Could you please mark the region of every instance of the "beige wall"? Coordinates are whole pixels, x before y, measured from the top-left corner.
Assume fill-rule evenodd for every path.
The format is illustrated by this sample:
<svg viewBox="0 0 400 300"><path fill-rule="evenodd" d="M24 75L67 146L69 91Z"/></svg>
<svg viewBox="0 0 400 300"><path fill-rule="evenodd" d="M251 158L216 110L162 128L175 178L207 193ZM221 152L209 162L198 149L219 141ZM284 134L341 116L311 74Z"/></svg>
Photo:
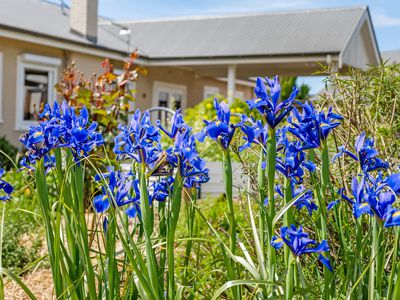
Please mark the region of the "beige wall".
<svg viewBox="0 0 400 300"><path fill-rule="evenodd" d="M58 49L31 44L21 42L9 39L0 38L0 50L3 54L3 68L2 77L3 81L2 88L2 110L3 122L0 126L0 135L6 135L11 142L18 145L18 138L22 132L15 131L16 101L16 92L17 70L17 58L20 54L27 53L49 56L60 58L62 58L63 52Z"/></svg>
<svg viewBox="0 0 400 300"><path fill-rule="evenodd" d="M153 83L157 81L174 84L184 85L187 90L187 106L190 107L195 105L203 100L204 86L211 86L218 87L221 95L226 95L227 83L213 78L199 77L192 71L184 69L165 67L147 67L148 74L145 76L141 76L137 82L137 88L136 107L140 109L145 109L152 106L153 94ZM246 99L252 98L253 88L247 86L237 85L236 89L243 92Z"/></svg>
<svg viewBox="0 0 400 300"><path fill-rule="evenodd" d="M3 55L2 85L2 89L0 92L2 96L2 111L3 123L0 123L0 136L6 135L9 140L14 144L19 145L18 137L24 132L15 130L16 108L16 92L17 70L17 59L20 54L28 53L58 58L62 60L61 66L58 69L58 77L59 79L63 69L74 59L79 69L86 74L91 74L95 71L97 72L101 71L100 62L104 59L98 57L77 53L67 51L55 48L47 47L35 44L17 41L12 39L0 38L0 51Z"/></svg>
<svg viewBox="0 0 400 300"><path fill-rule="evenodd" d="M61 64L58 70L58 80L64 68L74 60L79 70L83 72L88 79L93 72L102 73L101 62L104 58L50 47L3 38L0 38L0 51L3 55L2 90L2 111L3 123L0 123L0 136L6 135L9 140L16 145L20 145L18 138L24 132L15 130L16 122L16 92L17 70L17 59L19 55L26 53L52 57L61 59ZM226 83L212 78L199 77L192 71L184 69L168 67L148 67L148 75L139 77L136 88L138 92L136 108L145 109L152 106L153 90L153 85L155 81L183 85L187 88L187 106L193 106L203 100L204 86L211 86L218 87L221 94L226 96ZM237 90L244 92L245 98L252 98L252 88L238 85ZM116 68L122 68L122 62L113 62Z"/></svg>

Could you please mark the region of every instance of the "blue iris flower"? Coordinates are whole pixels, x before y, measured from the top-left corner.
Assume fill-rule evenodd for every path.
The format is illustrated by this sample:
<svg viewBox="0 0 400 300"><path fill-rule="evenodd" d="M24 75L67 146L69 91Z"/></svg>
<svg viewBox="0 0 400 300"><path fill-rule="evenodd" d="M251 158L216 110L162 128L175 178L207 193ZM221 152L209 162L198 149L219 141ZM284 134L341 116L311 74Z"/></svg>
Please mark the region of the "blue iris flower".
<svg viewBox="0 0 400 300"><path fill-rule="evenodd" d="M171 126L171 131L169 134L166 129L161 129L173 140L173 144L166 151L168 164L177 170L184 181L184 186L191 188L192 187L199 188L201 184L207 182L209 179L208 170L205 166L205 162L199 155L196 146L196 140L191 128L184 122L181 112L178 109L173 116L173 122ZM219 117L229 123L229 117L220 112L216 111ZM222 109L217 102L216 105Z"/></svg>
<svg viewBox="0 0 400 300"><path fill-rule="evenodd" d="M262 78L258 77L256 82L256 86L254 91L257 98L252 100L248 100L247 103L250 109L257 109L265 119L267 123L271 128L275 128L290 112L294 108L293 103L298 93L297 87L293 87L293 90L288 99L279 102L281 95L281 88L278 77L276 75L273 79L265 78L268 85L268 90Z"/></svg>
<svg viewBox="0 0 400 300"><path fill-rule="evenodd" d="M399 195L400 193L400 173L396 173L398 174L393 174L387 177L386 182L389 187L397 194Z"/></svg>
<svg viewBox="0 0 400 300"><path fill-rule="evenodd" d="M360 182L355 178L353 178L352 187L352 193L355 200L352 200L345 196L343 190L339 192L344 199L350 202L353 206L353 213L356 218L358 218L363 214L367 214L375 216L378 221L385 224L385 227L398 226L400 225L398 217L397 209L392 206L395 202L396 196L393 190L388 186L387 178L383 178L379 173L375 179L370 180L371 176L367 182L363 177Z"/></svg>
<svg viewBox="0 0 400 300"><path fill-rule="evenodd" d="M313 211L317 211L318 207L313 200L313 194L311 190L306 190L302 185L296 188L292 183L292 195L291 195L293 199L299 196L299 198L294 202L294 206L299 210L300 210L305 207L307 210L310 216L311 216ZM275 189L280 196L284 198L284 194L281 186L277 185Z"/></svg>
<svg viewBox="0 0 400 300"><path fill-rule="evenodd" d="M340 201L341 200L337 200L330 202L329 204L328 202L327 209L329 211L335 207Z"/></svg>
<svg viewBox="0 0 400 300"><path fill-rule="evenodd" d="M364 178L363 178L359 181L355 176L352 180L351 188L351 192L354 199L350 199L350 198L344 194L344 189L339 189L339 194L342 198L350 203L352 207L354 217L358 219L361 215L365 214L369 214L372 215L372 212L369 205L368 204L365 200L365 191L366 183Z"/></svg>
<svg viewBox="0 0 400 300"><path fill-rule="evenodd" d="M129 205L130 206L126 211L129 217L134 217L140 213L140 196L138 180L133 176L132 172L128 172L114 171L112 167L108 167L108 172L100 175L98 173L95 177L95 181L99 182L105 179L108 184L100 183L102 193L94 197L93 204L96 212L103 213L109 209L110 205L114 204L118 207Z"/></svg>
<svg viewBox="0 0 400 300"><path fill-rule="evenodd" d="M180 109L178 109L173 115L170 122L171 123L171 127L170 131L164 128L159 120L157 120L157 124L158 126L166 135L172 139L176 139L175 138L178 132L186 130L188 128L187 124L183 121L183 116Z"/></svg>
<svg viewBox="0 0 400 300"><path fill-rule="evenodd" d="M356 154L353 153L345 149L343 146L339 148L340 152L336 154L333 160L337 159L341 155L345 154L349 156L355 160L359 162L360 166L364 173L366 173L377 170L386 169L390 166L388 163L377 157L378 155L378 150L374 146L374 140L371 138L366 138L365 132L358 136L355 145Z"/></svg>
<svg viewBox="0 0 400 300"><path fill-rule="evenodd" d="M384 227L387 227L400 226L400 210L398 209L392 208L386 212Z"/></svg>
<svg viewBox="0 0 400 300"><path fill-rule="evenodd" d="M298 142L287 142L285 146L280 149L284 152L282 156L283 157L277 156L276 161L276 168L278 172L279 172L289 179L294 183L298 184L302 183L304 174L303 166L311 172L314 172L316 167L314 163L306 160L306 155L304 151L302 151L301 143L297 141Z"/></svg>
<svg viewBox="0 0 400 300"><path fill-rule="evenodd" d="M160 140L161 136L157 127L151 124L149 111L142 113L137 109L132 117L128 126L120 125L118 126L120 133L115 138L115 142L114 151L117 155L117 159L122 159L131 158L139 163L143 163L150 166L157 161L161 152Z"/></svg>
<svg viewBox="0 0 400 300"><path fill-rule="evenodd" d="M171 176L167 176L169 177L164 177L159 180L155 181L151 184L150 189L149 198L151 203L153 203L153 201L164 202L165 202L166 198L172 194L173 188L174 178Z"/></svg>
<svg viewBox="0 0 400 300"><path fill-rule="evenodd" d="M11 199L11 194L14 190L13 186L11 185L3 179L1 178L4 176L5 172L5 170L1 168L0 169L0 192L2 192L0 195L0 201L6 201L10 199Z"/></svg>
<svg viewBox="0 0 400 300"><path fill-rule="evenodd" d="M333 272L333 269L328 258L321 254L329 251L329 247L326 240L324 240L319 244L314 240L309 238L308 233L304 232L302 226L297 227L292 224L289 228L285 226L280 228L280 236L275 235L272 239L271 244L275 249L281 249L283 246L285 244L295 256L300 256L304 254L319 253L319 259L329 270Z"/></svg>
<svg viewBox="0 0 400 300"><path fill-rule="evenodd" d="M223 102L219 103L218 99L214 99L214 106L216 110L217 116L217 120L211 122L204 120L206 126L201 132L197 134L197 139L201 142L203 142L206 136L218 142L224 149L228 148L231 142L235 132L237 128L241 126L241 122L237 124L230 123L230 117L231 115L230 110L227 104Z"/></svg>
<svg viewBox="0 0 400 300"><path fill-rule="evenodd" d="M333 129L342 123L338 122L344 118L337 114L333 113L332 107L329 108L327 114L321 111L317 111L311 103L306 103L302 105L302 113L296 108L293 109L293 116L288 117L288 122L292 125L288 130L302 141L302 149L319 148L323 140L325 140Z"/></svg>
<svg viewBox="0 0 400 300"><path fill-rule="evenodd" d="M187 187L195 187L199 188L202 183L208 182L209 178L209 170L205 166L205 162L199 155L196 148L195 136L191 132L191 130L188 126L185 131L177 133L174 141L174 145L167 149L169 163L174 167L177 168L180 174L184 179L184 185Z"/></svg>
<svg viewBox="0 0 400 300"><path fill-rule="evenodd" d="M264 145L265 145L268 138L268 126L263 124L260 120L254 121L256 120L245 117L242 117L242 122L241 131L245 134L244 139L247 142L238 148L240 152L247 148L251 147L253 143L261 145L263 148L264 153L265 149ZM250 123L250 125L249 125L245 123Z"/></svg>
<svg viewBox="0 0 400 300"><path fill-rule="evenodd" d="M28 131L19 138L21 142L27 150L26 155L22 161L22 166L29 169L34 169L33 165L40 159L45 158L45 163L49 168L53 159L49 153L56 148L66 148L70 149L76 161L85 156L97 146L101 145L104 142L101 134L95 130L97 129L97 122L89 123L89 113L84 106L77 115L74 108L70 106L64 101L60 107L56 101L52 108L46 103L43 113L39 115L42 119L39 125L31 126Z"/></svg>
<svg viewBox="0 0 400 300"><path fill-rule="evenodd" d="M383 178L380 172L375 179L371 183L366 185L365 199L374 215L380 221L384 221L390 212L391 213L393 208L392 205L395 201L396 197L395 193L391 190L387 184L387 180Z"/></svg>

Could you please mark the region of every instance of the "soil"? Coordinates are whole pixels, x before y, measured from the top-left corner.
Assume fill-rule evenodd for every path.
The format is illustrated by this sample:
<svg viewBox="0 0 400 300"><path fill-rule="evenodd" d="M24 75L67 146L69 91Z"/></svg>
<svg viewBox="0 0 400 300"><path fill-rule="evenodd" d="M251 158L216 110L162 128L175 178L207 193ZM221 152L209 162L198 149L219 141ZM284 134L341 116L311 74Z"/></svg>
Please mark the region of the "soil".
<svg viewBox="0 0 400 300"><path fill-rule="evenodd" d="M22 277L21 280L23 281L36 297L39 300L51 300L55 299L53 292L53 288L51 270L47 269L38 269ZM9 282L5 281L5 288L4 286L6 300L28 300L30 299L21 288L17 284L13 282Z"/></svg>

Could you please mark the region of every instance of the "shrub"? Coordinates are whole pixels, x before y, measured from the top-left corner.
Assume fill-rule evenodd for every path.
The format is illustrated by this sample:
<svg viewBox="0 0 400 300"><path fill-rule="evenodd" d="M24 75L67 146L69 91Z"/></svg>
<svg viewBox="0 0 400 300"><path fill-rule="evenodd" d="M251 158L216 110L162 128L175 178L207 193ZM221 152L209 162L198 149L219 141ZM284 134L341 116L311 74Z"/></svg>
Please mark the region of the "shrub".
<svg viewBox="0 0 400 300"><path fill-rule="evenodd" d="M16 158L18 151L17 147L13 146L7 139L4 135L3 137L0 137L0 162L2 162L2 165L0 165L3 169L8 170L14 167L13 161L16 161Z"/></svg>

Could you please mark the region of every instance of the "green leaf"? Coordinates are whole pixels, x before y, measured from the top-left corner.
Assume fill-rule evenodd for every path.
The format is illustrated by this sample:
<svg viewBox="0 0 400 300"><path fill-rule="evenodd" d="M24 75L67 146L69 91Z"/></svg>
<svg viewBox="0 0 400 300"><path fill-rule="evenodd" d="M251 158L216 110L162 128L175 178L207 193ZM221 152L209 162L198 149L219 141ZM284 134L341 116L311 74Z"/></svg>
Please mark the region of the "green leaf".
<svg viewBox="0 0 400 300"><path fill-rule="evenodd" d="M7 276L22 288L28 297L33 300L37 300L37 299L27 286L24 284L20 278L11 272L3 268L0 268L0 273Z"/></svg>

